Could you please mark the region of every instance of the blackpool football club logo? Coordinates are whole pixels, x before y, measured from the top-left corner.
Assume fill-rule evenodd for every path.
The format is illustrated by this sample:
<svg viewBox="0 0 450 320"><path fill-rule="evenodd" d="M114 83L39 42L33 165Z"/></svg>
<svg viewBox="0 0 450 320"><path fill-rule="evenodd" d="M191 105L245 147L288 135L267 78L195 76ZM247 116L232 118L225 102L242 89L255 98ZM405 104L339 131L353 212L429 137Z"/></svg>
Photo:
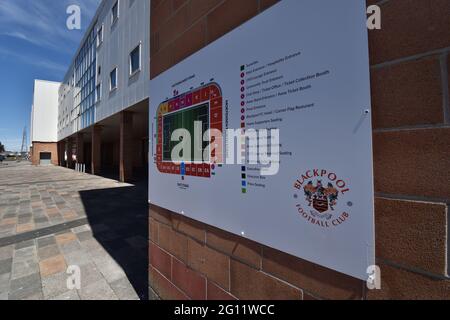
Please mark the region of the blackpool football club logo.
<svg viewBox="0 0 450 320"><path fill-rule="evenodd" d="M345 202L347 196L351 191L346 181L335 173L331 171L323 169L313 169L305 172L296 180L294 184L296 205L297 212L307 221L312 224L325 228L336 227L346 222L350 217L350 208L354 205L349 201Z"/></svg>

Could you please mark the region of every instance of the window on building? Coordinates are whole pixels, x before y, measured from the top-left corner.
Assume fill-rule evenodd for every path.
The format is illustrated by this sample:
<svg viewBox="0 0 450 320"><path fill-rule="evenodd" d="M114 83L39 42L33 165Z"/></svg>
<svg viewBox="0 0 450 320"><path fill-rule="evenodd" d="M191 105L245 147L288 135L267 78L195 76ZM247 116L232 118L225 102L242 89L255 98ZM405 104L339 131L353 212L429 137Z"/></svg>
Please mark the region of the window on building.
<svg viewBox="0 0 450 320"><path fill-rule="evenodd" d="M116 2L113 6L111 10L111 25L112 25L117 21L119 12L118 5L118 1L116 1Z"/></svg>
<svg viewBox="0 0 450 320"><path fill-rule="evenodd" d="M101 66L98 66L98 76L102 75L101 74Z"/></svg>
<svg viewBox="0 0 450 320"><path fill-rule="evenodd" d="M111 91L117 88L117 68L116 68L112 70L110 74L110 89Z"/></svg>
<svg viewBox="0 0 450 320"><path fill-rule="evenodd" d="M99 27L97 33L97 46L100 46L103 42L103 25Z"/></svg>
<svg viewBox="0 0 450 320"><path fill-rule="evenodd" d="M141 68L141 45L139 44L130 54L130 60L129 58L130 64L130 75L132 75L139 71Z"/></svg>
<svg viewBox="0 0 450 320"><path fill-rule="evenodd" d="M99 84L97 84L95 92L95 102L99 102L101 99L102 87L100 82Z"/></svg>

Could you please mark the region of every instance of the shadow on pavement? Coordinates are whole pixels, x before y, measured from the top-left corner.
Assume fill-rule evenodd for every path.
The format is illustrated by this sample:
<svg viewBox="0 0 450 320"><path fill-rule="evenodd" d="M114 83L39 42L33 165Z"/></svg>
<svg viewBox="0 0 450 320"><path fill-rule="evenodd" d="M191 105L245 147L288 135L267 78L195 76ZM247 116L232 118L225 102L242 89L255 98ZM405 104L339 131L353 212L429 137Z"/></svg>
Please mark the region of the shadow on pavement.
<svg viewBox="0 0 450 320"><path fill-rule="evenodd" d="M141 299L148 300L148 203L147 182L143 181L132 186L108 189L81 191L80 196L85 208L87 218L92 230L94 238L102 245L109 254L122 268L125 272L130 282Z"/></svg>

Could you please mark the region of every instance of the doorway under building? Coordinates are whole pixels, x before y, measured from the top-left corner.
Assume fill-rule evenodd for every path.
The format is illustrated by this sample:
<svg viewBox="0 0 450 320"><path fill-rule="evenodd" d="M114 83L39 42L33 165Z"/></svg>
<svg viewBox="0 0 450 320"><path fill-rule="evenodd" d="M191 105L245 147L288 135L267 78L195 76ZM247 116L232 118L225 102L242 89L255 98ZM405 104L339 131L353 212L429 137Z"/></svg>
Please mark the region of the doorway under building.
<svg viewBox="0 0 450 320"><path fill-rule="evenodd" d="M59 142L60 165L74 169L78 169L93 174L125 182L146 182L148 178L149 144L149 115L148 98L97 123L93 126L80 131Z"/></svg>
<svg viewBox="0 0 450 320"><path fill-rule="evenodd" d="M39 159L39 164L42 165L51 165L51 162L52 156L51 152L40 152Z"/></svg>

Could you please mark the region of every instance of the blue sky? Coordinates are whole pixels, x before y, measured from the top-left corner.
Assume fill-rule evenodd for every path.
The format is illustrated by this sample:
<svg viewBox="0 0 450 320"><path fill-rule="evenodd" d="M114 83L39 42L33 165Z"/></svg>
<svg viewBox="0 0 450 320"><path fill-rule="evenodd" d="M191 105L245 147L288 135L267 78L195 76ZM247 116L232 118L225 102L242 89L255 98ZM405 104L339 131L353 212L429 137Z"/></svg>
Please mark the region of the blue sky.
<svg viewBox="0 0 450 320"><path fill-rule="evenodd" d="M9 151L20 151L23 127L27 126L28 133L30 126L30 117L34 79L39 79L55 81L62 81L66 71L85 32L101 0L0 0L0 140ZM67 30L66 21L69 16L66 12L67 7L74 4L80 6L82 19L81 30Z"/></svg>

